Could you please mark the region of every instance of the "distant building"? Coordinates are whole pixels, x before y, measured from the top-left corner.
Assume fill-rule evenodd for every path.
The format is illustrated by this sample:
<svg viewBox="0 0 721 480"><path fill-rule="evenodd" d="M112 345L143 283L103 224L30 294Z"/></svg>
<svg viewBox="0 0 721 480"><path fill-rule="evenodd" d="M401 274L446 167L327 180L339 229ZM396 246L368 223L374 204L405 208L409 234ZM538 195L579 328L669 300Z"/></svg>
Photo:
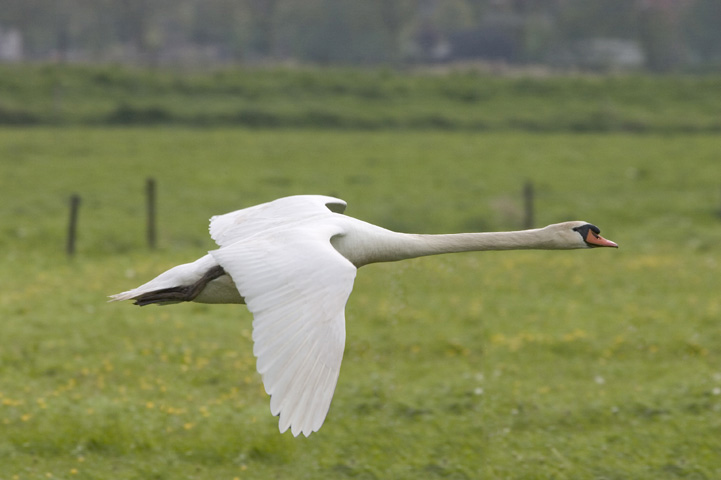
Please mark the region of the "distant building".
<svg viewBox="0 0 721 480"><path fill-rule="evenodd" d="M12 28L4 28L0 25L0 62L11 62L23 60L23 45L22 36L19 30Z"/></svg>
<svg viewBox="0 0 721 480"><path fill-rule="evenodd" d="M612 38L592 38L578 41L562 49L555 51L551 56L552 64L563 67L578 67L604 71L611 70L630 70L643 68L646 61L644 51L637 41Z"/></svg>
<svg viewBox="0 0 721 480"><path fill-rule="evenodd" d="M482 60L512 63L518 60L521 55L517 34L513 29L504 27L486 27L456 32L450 36L450 47L448 52L447 59L454 60Z"/></svg>

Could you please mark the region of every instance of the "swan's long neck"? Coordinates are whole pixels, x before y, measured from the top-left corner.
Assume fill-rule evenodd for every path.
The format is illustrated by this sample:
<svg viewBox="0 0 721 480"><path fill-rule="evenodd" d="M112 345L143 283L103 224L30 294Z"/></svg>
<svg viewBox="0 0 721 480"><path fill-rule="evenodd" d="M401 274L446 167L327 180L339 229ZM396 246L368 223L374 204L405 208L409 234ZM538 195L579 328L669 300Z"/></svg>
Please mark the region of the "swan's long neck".
<svg viewBox="0 0 721 480"><path fill-rule="evenodd" d="M377 230L370 232L366 230L361 237L354 239L352 235L334 242L339 251L358 267L371 263L394 261L431 255L473 251L539 249L562 249L571 247L560 245L554 235L546 229L537 229L507 232L467 233L431 235L398 233L376 227Z"/></svg>
<svg viewBox="0 0 721 480"><path fill-rule="evenodd" d="M408 253L414 253L412 257L446 253L474 251L511 250L534 249L555 249L559 247L553 243L553 238L547 235L543 229L528 230L507 232L467 233L434 235L425 235L403 234L410 248Z"/></svg>

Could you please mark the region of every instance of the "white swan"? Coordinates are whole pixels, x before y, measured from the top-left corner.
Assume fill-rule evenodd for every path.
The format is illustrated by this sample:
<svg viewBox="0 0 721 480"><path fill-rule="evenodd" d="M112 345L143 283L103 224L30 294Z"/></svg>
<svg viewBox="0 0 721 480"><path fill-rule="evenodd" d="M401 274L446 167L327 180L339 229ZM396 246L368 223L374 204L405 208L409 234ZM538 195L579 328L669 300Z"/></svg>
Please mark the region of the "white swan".
<svg viewBox="0 0 721 480"><path fill-rule="evenodd" d="M188 301L207 303L246 303L253 316L253 351L266 391L271 397L270 408L272 415L279 415L279 428L282 433L290 428L293 435L309 435L321 427L327 414L339 374L345 340L344 308L352 289L357 268L370 263L392 261L434 254L469 251L532 249L574 249L594 247L618 247L615 243L600 237L598 227L579 221L556 224L539 229L512 232L423 235L398 233L343 215L346 203L339 199L325 196L305 195L284 198L212 218L210 222L210 235L220 248L192 263L176 266L138 288L112 296L112 300L134 300L137 305L164 304Z"/></svg>

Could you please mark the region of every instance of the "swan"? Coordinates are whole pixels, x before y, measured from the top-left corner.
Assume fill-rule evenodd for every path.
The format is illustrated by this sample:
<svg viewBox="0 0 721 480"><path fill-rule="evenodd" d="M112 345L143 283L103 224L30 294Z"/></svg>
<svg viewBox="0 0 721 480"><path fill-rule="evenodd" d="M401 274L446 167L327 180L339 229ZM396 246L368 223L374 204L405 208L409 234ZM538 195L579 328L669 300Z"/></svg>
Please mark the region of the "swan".
<svg viewBox="0 0 721 480"><path fill-rule="evenodd" d="M597 226L581 221L564 222L537 229L507 232L424 235L399 233L344 215L346 202L337 198L318 195L301 195L283 198L211 218L209 234L219 247L194 262L174 267L137 288L111 296L111 301L134 300L135 305L166 304L190 301L205 303L245 303L254 318L252 326L253 350L266 392L270 395L270 412L278 417L281 434L290 428L294 437L302 433L307 437L321 427L327 415L339 375L345 340L345 306L351 292L357 269L370 263L394 261L436 254L471 251L535 249L578 249L598 247L618 247L616 243L601 237Z"/></svg>

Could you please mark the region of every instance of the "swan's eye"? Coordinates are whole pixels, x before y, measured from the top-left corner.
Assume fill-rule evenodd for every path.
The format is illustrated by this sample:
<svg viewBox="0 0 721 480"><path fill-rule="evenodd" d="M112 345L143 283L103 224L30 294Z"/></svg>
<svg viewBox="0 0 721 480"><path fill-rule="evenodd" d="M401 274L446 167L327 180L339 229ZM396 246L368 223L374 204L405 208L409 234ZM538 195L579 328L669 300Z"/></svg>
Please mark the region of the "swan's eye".
<svg viewBox="0 0 721 480"><path fill-rule="evenodd" d="M600 234L600 229L596 226L592 224L586 224L581 226L573 228L573 230L579 233L582 237L586 238L590 234L597 238Z"/></svg>

